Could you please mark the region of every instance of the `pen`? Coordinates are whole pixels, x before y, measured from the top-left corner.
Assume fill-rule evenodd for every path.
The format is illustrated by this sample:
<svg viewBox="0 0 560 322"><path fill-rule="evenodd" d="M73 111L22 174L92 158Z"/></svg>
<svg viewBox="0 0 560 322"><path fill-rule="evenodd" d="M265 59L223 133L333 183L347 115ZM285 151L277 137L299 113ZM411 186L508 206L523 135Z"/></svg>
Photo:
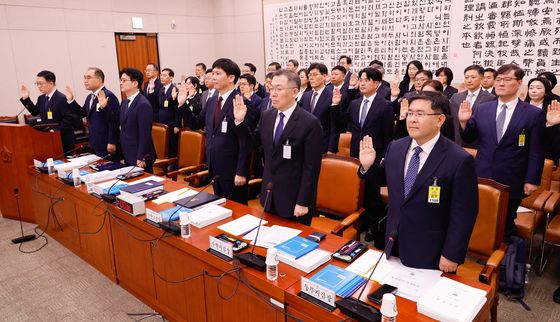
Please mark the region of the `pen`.
<svg viewBox="0 0 560 322"><path fill-rule="evenodd" d="M346 245L341 248L340 253L346 253L347 250L357 242L353 241L351 243Z"/></svg>

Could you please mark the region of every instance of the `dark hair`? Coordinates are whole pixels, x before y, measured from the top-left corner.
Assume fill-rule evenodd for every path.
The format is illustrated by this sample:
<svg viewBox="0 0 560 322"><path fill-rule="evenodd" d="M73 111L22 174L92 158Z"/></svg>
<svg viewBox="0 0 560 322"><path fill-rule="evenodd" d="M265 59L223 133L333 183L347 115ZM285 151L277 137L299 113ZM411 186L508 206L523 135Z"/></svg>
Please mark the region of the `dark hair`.
<svg viewBox="0 0 560 322"><path fill-rule="evenodd" d="M37 75L37 77L41 77L45 79L48 82L52 82L54 85L56 82L56 77L54 73L50 71L46 70L42 70L44 71L40 71Z"/></svg>
<svg viewBox="0 0 560 322"><path fill-rule="evenodd" d="M507 65L502 65L497 71L497 75L501 75L509 73L510 71L514 71L514 74L517 80L522 80L525 75L525 72L518 65L514 64L505 64Z"/></svg>
<svg viewBox="0 0 560 322"><path fill-rule="evenodd" d="M297 74L286 69L281 69L273 73L273 77L284 76L288 79L288 84L290 84L299 90L299 89L301 85L301 81L299 78L298 74Z"/></svg>
<svg viewBox="0 0 560 322"><path fill-rule="evenodd" d="M164 72L162 71L167 71L169 75L169 76L174 77L175 74L173 70L169 68L165 68L161 71Z"/></svg>
<svg viewBox="0 0 560 322"><path fill-rule="evenodd" d="M226 74L228 76L233 75L234 77L234 85L238 80L241 72L238 65L230 59L226 58L220 58L215 61L212 66L212 69L218 68L223 70Z"/></svg>
<svg viewBox="0 0 560 322"><path fill-rule="evenodd" d="M202 67L203 70L207 70L207 66L203 63L201 62L199 63L198 63L194 66L198 66Z"/></svg>
<svg viewBox="0 0 560 322"><path fill-rule="evenodd" d="M374 60L369 63L370 68L373 65L378 65L382 67L385 66L382 64L384 63L378 60Z"/></svg>
<svg viewBox="0 0 560 322"><path fill-rule="evenodd" d="M205 74L211 73L214 71L210 68L208 69L206 69Z"/></svg>
<svg viewBox="0 0 560 322"><path fill-rule="evenodd" d="M484 74L484 68L482 66L478 65L471 65L467 67L466 67L464 71L464 73L471 70L476 71L479 75L483 76Z"/></svg>
<svg viewBox="0 0 560 322"><path fill-rule="evenodd" d="M197 89L200 87L200 82L198 78L194 76L190 76L186 78L184 82L186 83L188 79L194 87Z"/></svg>
<svg viewBox="0 0 560 322"><path fill-rule="evenodd" d="M525 97L525 102L529 102L530 104L531 99L528 93L530 85L534 82L537 81L541 82L544 85L545 89L545 96L544 94L542 109L545 110L550 104L552 100L552 88L553 88L551 83L547 78L543 77L537 77L530 80L529 81L527 85L528 89L526 99Z"/></svg>
<svg viewBox="0 0 560 322"><path fill-rule="evenodd" d="M547 71L546 71L539 74L538 77L545 77L551 84L553 89L557 84L557 79L554 73Z"/></svg>
<svg viewBox="0 0 560 322"><path fill-rule="evenodd" d="M338 65L334 66L331 70L331 71L338 70L340 71L345 75L347 72L346 68L342 66Z"/></svg>
<svg viewBox="0 0 560 322"><path fill-rule="evenodd" d="M409 100L409 107L413 101L422 99L431 101L431 109L435 112L446 114L449 109L449 101L447 97L441 92L422 91L413 95Z"/></svg>
<svg viewBox="0 0 560 322"><path fill-rule="evenodd" d="M438 69L435 74L438 76L442 73L444 73L447 78L447 84L444 85L450 86L452 82L453 78L453 73L451 69L447 67L442 67Z"/></svg>
<svg viewBox="0 0 560 322"><path fill-rule="evenodd" d="M427 76L430 80L433 79L433 75L431 71L429 70L421 70L415 75L417 76L421 74L423 74Z"/></svg>
<svg viewBox="0 0 560 322"><path fill-rule="evenodd" d="M256 78L250 74L246 73L247 74L242 74L240 77L240 79L244 79L247 80L248 83L254 87L256 84Z"/></svg>
<svg viewBox="0 0 560 322"><path fill-rule="evenodd" d="M408 74L408 70L410 66L410 65L414 65L419 71L423 70L423 66L421 62L416 60L412 60L414 61L411 61L407 64L406 69L402 82L406 84L407 84L410 82L410 78Z"/></svg>
<svg viewBox="0 0 560 322"><path fill-rule="evenodd" d="M277 62L272 62L267 66L274 66L276 70L280 70L282 68L280 64Z"/></svg>
<svg viewBox="0 0 560 322"><path fill-rule="evenodd" d="M422 89L423 91L426 86L429 86L433 87L436 91L441 92L444 90L443 85L440 81L436 80L430 80L422 86Z"/></svg>
<svg viewBox="0 0 560 322"><path fill-rule="evenodd" d="M265 79L272 79L273 77L274 72L270 72L265 75Z"/></svg>
<svg viewBox="0 0 560 322"><path fill-rule="evenodd" d="M352 64L352 60L349 56L345 55L342 55L340 56L338 61L339 61L344 58L346 59L347 64Z"/></svg>
<svg viewBox="0 0 560 322"><path fill-rule="evenodd" d="M102 83L104 82L105 76L103 72L100 68L96 67L89 67L88 70L92 70L94 71L94 75L100 78Z"/></svg>
<svg viewBox="0 0 560 322"><path fill-rule="evenodd" d="M143 82L143 75L141 71L137 69L128 67L126 67L121 70L118 77L122 77L123 74L125 74L130 77L130 78L132 82L136 81L138 85L137 85L140 89Z"/></svg>
<svg viewBox="0 0 560 322"><path fill-rule="evenodd" d="M244 66L250 67L248 68L252 71L250 72L256 73L257 69L255 65L251 63L245 63Z"/></svg>
<svg viewBox="0 0 560 322"><path fill-rule="evenodd" d="M149 63L146 65L150 66L148 65L152 65L157 72L158 70L158 74L160 71L159 66L157 64L153 63Z"/></svg>
<svg viewBox="0 0 560 322"><path fill-rule="evenodd" d="M484 71L484 73L489 72L493 73L493 74L494 79L497 75L497 71L493 68L485 68Z"/></svg>
<svg viewBox="0 0 560 322"><path fill-rule="evenodd" d="M298 70L298 75L302 72L304 72L305 73L307 78L308 78L308 69L304 68Z"/></svg>
<svg viewBox="0 0 560 322"><path fill-rule="evenodd" d="M289 59L288 62L291 62L296 68L299 67L299 62L297 60L293 59Z"/></svg>
<svg viewBox="0 0 560 322"><path fill-rule="evenodd" d="M377 69L370 67L366 67L360 71L358 76L361 78L362 74L364 74L365 72L366 77L368 80L377 81L381 81L383 76L382 77L382 73Z"/></svg>
<svg viewBox="0 0 560 322"><path fill-rule="evenodd" d="M316 69L323 75L327 75L328 74L328 70L326 66L327 65L325 65L321 63L313 63L309 66L308 71L308 75L311 70Z"/></svg>

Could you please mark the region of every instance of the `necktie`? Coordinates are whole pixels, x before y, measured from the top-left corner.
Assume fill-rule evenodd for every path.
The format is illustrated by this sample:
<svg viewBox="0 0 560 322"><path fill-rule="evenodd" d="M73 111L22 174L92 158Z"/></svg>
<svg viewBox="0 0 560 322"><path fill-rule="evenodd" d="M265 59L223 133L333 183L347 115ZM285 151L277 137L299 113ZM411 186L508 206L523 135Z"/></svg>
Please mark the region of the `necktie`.
<svg viewBox="0 0 560 322"><path fill-rule="evenodd" d="M368 111L367 110L369 101L366 98L363 102L363 103L360 116L359 123L360 121L360 126L363 127L367 114Z"/></svg>
<svg viewBox="0 0 560 322"><path fill-rule="evenodd" d="M311 106L311 112L312 114L315 108L317 96L318 93L315 91L314 91L312 96L311 103L310 108Z"/></svg>
<svg viewBox="0 0 560 322"><path fill-rule="evenodd" d="M45 108L47 108L50 101L50 97L49 96L45 96Z"/></svg>
<svg viewBox="0 0 560 322"><path fill-rule="evenodd" d="M410 160L406 174L404 180L404 197L407 197L416 179L418 173L420 161L419 155L422 151L422 147L418 146L414 149L414 153Z"/></svg>
<svg viewBox="0 0 560 322"><path fill-rule="evenodd" d="M501 110L496 120L497 142L498 140L498 143L501 139L503 135L503 129L505 121L507 105L505 104L504 103L501 107Z"/></svg>
<svg viewBox="0 0 560 322"><path fill-rule="evenodd" d="M474 94L473 93L469 93L467 96L467 100L471 106L471 108L473 104L473 100Z"/></svg>
<svg viewBox="0 0 560 322"><path fill-rule="evenodd" d="M128 111L130 100L126 99L124 100L123 101L124 109L125 113L125 115Z"/></svg>
<svg viewBox="0 0 560 322"><path fill-rule="evenodd" d="M95 94L91 93L89 96L89 109L88 111L92 109L93 103L95 98Z"/></svg>
<svg viewBox="0 0 560 322"><path fill-rule="evenodd" d="M280 139L280 137L283 131L284 124L283 120L285 115L281 112L280 111L279 116L280 118L277 126L275 131L274 138L274 142L275 146L277 146Z"/></svg>
<svg viewBox="0 0 560 322"><path fill-rule="evenodd" d="M267 110L269 110L271 107L271 100L269 97L268 102L266 109Z"/></svg>
<svg viewBox="0 0 560 322"><path fill-rule="evenodd" d="M218 124L219 120L220 120L221 108L221 104L223 99L222 96L219 96L217 103L214 109L214 116L213 114L214 121L214 125Z"/></svg>

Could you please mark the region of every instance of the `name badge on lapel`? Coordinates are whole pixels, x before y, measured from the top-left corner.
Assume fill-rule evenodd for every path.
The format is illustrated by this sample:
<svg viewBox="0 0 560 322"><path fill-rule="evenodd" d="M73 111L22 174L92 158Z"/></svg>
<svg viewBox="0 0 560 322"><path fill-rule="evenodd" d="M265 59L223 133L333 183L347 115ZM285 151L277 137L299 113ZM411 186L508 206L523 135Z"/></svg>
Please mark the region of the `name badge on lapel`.
<svg viewBox="0 0 560 322"><path fill-rule="evenodd" d="M526 137L525 133L525 129L523 129L521 134L519 135L518 142L518 146L521 147L525 146L525 141Z"/></svg>
<svg viewBox="0 0 560 322"><path fill-rule="evenodd" d="M283 158L286 159L291 159L291 146L289 145L289 141L287 138L285 146L284 144L283 147Z"/></svg>
<svg viewBox="0 0 560 322"><path fill-rule="evenodd" d="M49 110L47 113L47 118L48 120L52 120L53 119L53 115L52 111Z"/></svg>
<svg viewBox="0 0 560 322"><path fill-rule="evenodd" d="M101 107L100 103L96 103L96 111L99 112Z"/></svg>
<svg viewBox="0 0 560 322"><path fill-rule="evenodd" d="M225 117L224 118L224 119L221 124L221 133L227 133L228 123Z"/></svg>
<svg viewBox="0 0 560 322"><path fill-rule="evenodd" d="M169 105L169 101L168 100L164 100L164 106L166 109Z"/></svg>
<svg viewBox="0 0 560 322"><path fill-rule="evenodd" d="M440 204L440 201L441 188L437 183L437 177L435 177L434 176L432 185L429 186L428 197L428 203Z"/></svg>

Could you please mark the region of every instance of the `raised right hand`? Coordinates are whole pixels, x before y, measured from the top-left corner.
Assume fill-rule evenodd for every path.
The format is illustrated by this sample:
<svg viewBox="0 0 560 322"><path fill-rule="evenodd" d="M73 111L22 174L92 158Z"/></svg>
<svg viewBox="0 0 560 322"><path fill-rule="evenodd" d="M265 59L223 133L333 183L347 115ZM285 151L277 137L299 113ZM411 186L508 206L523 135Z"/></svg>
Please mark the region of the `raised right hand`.
<svg viewBox="0 0 560 322"><path fill-rule="evenodd" d="M245 119L247 112L247 108L244 103L243 97L242 96L238 94L234 99L234 114L235 122L238 123L242 123Z"/></svg>
<svg viewBox="0 0 560 322"><path fill-rule="evenodd" d="M74 100L73 91L72 87L68 85L65 88L65 94L68 102L70 102Z"/></svg>
<svg viewBox="0 0 560 322"><path fill-rule="evenodd" d="M179 90L179 91L177 95L178 106L182 106L186 101L188 97L188 92L186 88L186 84L184 82L180 85Z"/></svg>
<svg viewBox="0 0 560 322"><path fill-rule="evenodd" d="M548 108L547 112L546 117L547 126L553 126L559 124L560 124L560 104L557 100L553 100L555 101L552 101Z"/></svg>
<svg viewBox="0 0 560 322"><path fill-rule="evenodd" d="M376 152L373 147L373 141L371 137L367 135L360 141L360 146L359 159L363 169L366 171L370 170L369 169L373 164L375 160L376 156Z"/></svg>
<svg viewBox="0 0 560 322"><path fill-rule="evenodd" d="M341 101L342 95L339 89L338 88L334 88L333 91L332 101L332 105L339 105Z"/></svg>
<svg viewBox="0 0 560 322"><path fill-rule="evenodd" d="M21 98L26 99L30 96L29 90L26 85L21 85L20 90L20 94Z"/></svg>
<svg viewBox="0 0 560 322"><path fill-rule="evenodd" d="M409 102L407 99L403 98L400 103L400 111L399 118L400 120L404 120L406 118L409 106Z"/></svg>
<svg viewBox="0 0 560 322"><path fill-rule="evenodd" d="M352 73L349 82L349 86L356 88L357 87L359 83L359 79L357 74L356 73Z"/></svg>
<svg viewBox="0 0 560 322"><path fill-rule="evenodd" d="M458 113L458 117L461 127L464 128L471 117L472 115L472 108L470 104L467 100L464 100L460 105Z"/></svg>
<svg viewBox="0 0 560 322"><path fill-rule="evenodd" d="M400 86L400 74L398 71L394 76L390 84L391 92L391 96L396 97L398 97L400 93L399 84Z"/></svg>

